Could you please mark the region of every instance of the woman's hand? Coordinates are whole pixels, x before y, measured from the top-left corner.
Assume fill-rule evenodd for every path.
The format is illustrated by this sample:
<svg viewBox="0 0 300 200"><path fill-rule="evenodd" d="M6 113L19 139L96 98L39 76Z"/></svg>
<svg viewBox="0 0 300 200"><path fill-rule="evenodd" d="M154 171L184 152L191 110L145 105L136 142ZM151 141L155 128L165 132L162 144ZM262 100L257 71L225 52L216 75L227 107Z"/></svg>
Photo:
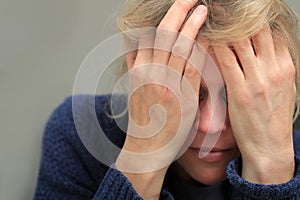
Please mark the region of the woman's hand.
<svg viewBox="0 0 300 200"><path fill-rule="evenodd" d="M242 155L242 177L251 182L266 184L275 184L287 182L293 177L294 171L294 156L292 134L292 126L296 92L295 81L295 69L286 42L281 38L277 38L277 41L273 38L269 27L266 27L251 39L246 39L236 43L232 44L233 50L226 46L215 46L214 51L222 73L226 86L228 101L228 111L232 129L239 148Z"/></svg>
<svg viewBox="0 0 300 200"><path fill-rule="evenodd" d="M200 28L206 19L207 9L203 6L198 6L186 21L185 20L189 12L198 0L176 0L167 13L159 25L155 34L155 38L144 38L139 41L139 48L134 62L127 61L129 70L130 91L129 98L129 119L127 136L122 150L116 162L116 166L130 181L141 196L146 199L158 198L160 193L162 184L166 170L181 149L187 138L193 125L198 108L198 102L201 77L200 73L204 63L205 51L200 48L194 42ZM197 58L197 66L193 66L196 62L192 61ZM149 50L149 46L154 47Z"/></svg>

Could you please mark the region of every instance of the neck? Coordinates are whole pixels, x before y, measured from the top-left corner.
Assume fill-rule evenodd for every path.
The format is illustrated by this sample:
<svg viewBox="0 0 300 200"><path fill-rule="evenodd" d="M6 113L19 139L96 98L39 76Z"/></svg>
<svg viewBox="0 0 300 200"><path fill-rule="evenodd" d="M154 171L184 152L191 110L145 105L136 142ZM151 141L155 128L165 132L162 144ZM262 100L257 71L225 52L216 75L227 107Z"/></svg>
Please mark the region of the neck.
<svg viewBox="0 0 300 200"><path fill-rule="evenodd" d="M175 162L170 166L169 170L174 174L176 179L181 182L187 185L194 187L206 187L207 185L201 183L192 178L184 169L179 163Z"/></svg>

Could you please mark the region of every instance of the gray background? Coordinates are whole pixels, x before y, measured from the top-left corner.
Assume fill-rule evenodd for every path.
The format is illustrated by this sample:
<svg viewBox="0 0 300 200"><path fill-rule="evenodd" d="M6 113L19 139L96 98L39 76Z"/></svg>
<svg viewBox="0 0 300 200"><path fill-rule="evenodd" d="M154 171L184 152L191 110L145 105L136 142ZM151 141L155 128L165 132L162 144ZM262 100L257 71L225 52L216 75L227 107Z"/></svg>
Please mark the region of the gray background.
<svg viewBox="0 0 300 200"><path fill-rule="evenodd" d="M32 199L39 164L41 140L44 125L52 110L67 96L71 94L76 73L85 56L101 41L110 36L114 30L115 16L123 1L117 0L30 0L0 0L0 94L1 98L0 109L0 131L1 135L0 146L0 200L11 200ZM300 12L300 4L298 0L288 0L296 11Z"/></svg>

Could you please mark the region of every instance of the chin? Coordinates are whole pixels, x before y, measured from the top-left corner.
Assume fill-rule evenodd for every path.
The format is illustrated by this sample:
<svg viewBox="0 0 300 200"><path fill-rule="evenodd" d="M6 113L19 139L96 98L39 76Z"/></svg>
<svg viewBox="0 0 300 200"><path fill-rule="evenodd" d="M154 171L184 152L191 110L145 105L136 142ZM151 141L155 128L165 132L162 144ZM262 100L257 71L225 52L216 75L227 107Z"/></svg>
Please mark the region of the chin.
<svg viewBox="0 0 300 200"><path fill-rule="evenodd" d="M181 173L184 173L186 177L187 176L193 179L193 181L206 185L212 185L220 182L226 179L226 168L228 164L232 159L236 157L236 155L231 155L220 161L211 163L212 162L204 162L206 161L200 159L196 156L188 152L185 152L177 161L181 168L184 172Z"/></svg>
<svg viewBox="0 0 300 200"><path fill-rule="evenodd" d="M202 168L201 171L195 171L197 170L189 171L189 176L197 182L206 185L213 185L221 182L226 179L226 166L219 166L221 167L213 168Z"/></svg>

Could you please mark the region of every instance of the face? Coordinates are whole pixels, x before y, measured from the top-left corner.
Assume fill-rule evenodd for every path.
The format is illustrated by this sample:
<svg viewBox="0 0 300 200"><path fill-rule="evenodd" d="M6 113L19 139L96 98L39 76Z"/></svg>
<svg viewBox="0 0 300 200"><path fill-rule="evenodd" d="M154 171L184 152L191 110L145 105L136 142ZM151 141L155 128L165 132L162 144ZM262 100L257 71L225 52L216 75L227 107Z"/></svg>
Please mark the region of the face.
<svg viewBox="0 0 300 200"><path fill-rule="evenodd" d="M177 160L185 172L185 176L189 176L193 182L196 181L206 185L209 185L217 183L225 179L226 177L225 171L229 161L238 156L239 152L234 138L232 132L228 115L226 94L222 78L214 78L211 69L214 61L216 64L216 60L213 53L210 52L211 60L206 62L204 67L203 76L207 77L205 81L202 80L201 85L199 101L199 108L198 121L195 125L196 135L192 143L185 153ZM216 143L210 152L203 158L199 158L199 151L207 134L217 134L221 133ZM186 177L185 180L189 180Z"/></svg>

